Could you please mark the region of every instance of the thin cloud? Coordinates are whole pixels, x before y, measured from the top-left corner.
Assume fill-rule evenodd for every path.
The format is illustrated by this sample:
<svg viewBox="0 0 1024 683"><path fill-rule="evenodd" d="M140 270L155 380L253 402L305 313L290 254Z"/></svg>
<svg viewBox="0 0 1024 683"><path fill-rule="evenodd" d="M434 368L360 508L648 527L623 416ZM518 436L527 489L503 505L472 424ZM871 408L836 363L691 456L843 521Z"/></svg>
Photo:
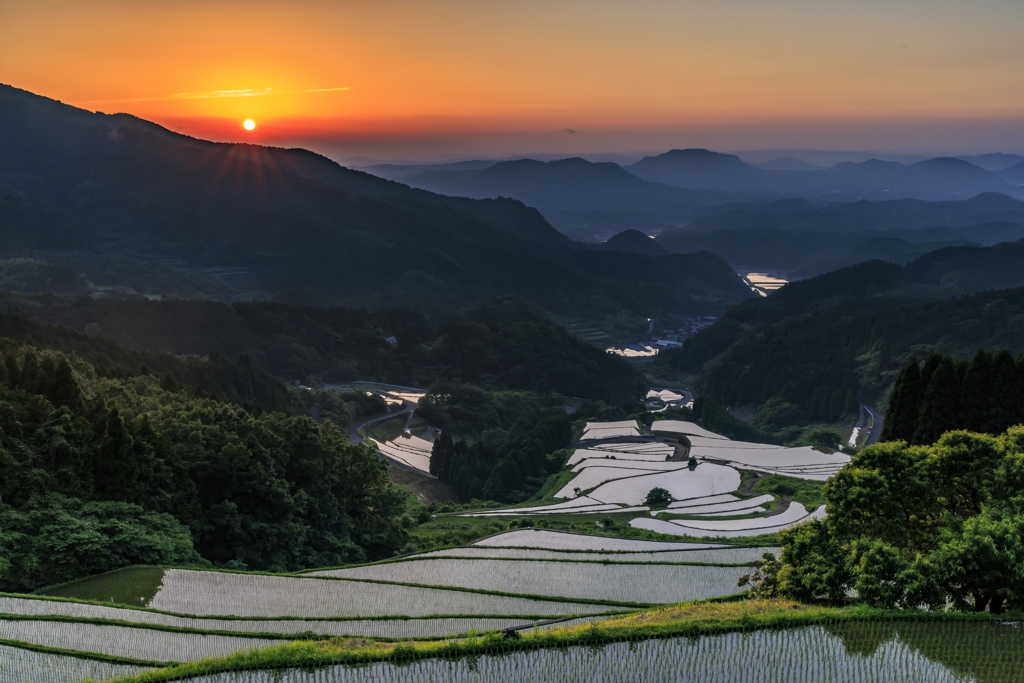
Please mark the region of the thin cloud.
<svg viewBox="0 0 1024 683"><path fill-rule="evenodd" d="M323 88L289 91L275 91L270 88L256 89L221 90L198 93L179 93L169 96L141 98L92 100L86 103L128 103L166 101L240 98L263 97L275 95L340 92L349 91L349 87L332 87L330 88Z"/></svg>

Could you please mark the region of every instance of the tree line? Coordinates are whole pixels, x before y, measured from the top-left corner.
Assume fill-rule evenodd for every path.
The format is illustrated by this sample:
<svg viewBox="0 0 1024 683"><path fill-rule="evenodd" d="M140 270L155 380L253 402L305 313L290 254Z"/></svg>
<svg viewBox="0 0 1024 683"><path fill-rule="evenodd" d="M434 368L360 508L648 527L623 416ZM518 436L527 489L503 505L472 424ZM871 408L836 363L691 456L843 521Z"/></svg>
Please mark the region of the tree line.
<svg viewBox="0 0 1024 683"><path fill-rule="evenodd" d="M533 412L519 420L497 445L484 439L473 442L467 439L455 441L447 430L434 443L429 470L441 480L450 483L462 500L482 499L513 503L527 499L542 486L549 476L561 470L567 457L565 450L572 442L572 428L564 409L559 407Z"/></svg>
<svg viewBox="0 0 1024 683"><path fill-rule="evenodd" d="M921 364L915 358L902 369L891 389L881 436L882 441L902 440L914 445L935 443L944 432L959 429L994 434L1001 433L1011 426L1024 423L1024 353L1015 360L1011 352L1005 349L995 354L980 349L971 361L933 353Z"/></svg>

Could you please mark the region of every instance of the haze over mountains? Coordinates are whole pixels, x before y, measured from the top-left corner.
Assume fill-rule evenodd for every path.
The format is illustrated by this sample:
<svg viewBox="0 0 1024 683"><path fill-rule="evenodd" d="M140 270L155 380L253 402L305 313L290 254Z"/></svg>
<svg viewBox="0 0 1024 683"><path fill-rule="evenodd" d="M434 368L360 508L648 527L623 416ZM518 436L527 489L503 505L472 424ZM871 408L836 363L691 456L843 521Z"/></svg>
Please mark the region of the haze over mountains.
<svg viewBox="0 0 1024 683"><path fill-rule="evenodd" d="M906 164L875 159L858 162L842 162L824 169L792 157L781 157L754 165L735 156L701 149L672 150L625 166L608 162L594 163L578 158L544 162L526 159L491 163L480 161L430 166L383 165L367 167L370 172L445 195L478 198L512 197L537 208L556 228L575 239L600 242L621 231L633 229L652 235L679 230L685 231L736 228L732 211L760 214L754 221L758 230L774 226L770 215L780 210L786 213L784 221L800 221L799 210L822 210L851 231L878 230L878 225L862 222L864 212L903 217L890 222L889 228L907 228L906 220L920 227L947 226L940 212L922 202L912 206L883 204L873 209L851 202L887 202L903 199L954 202L992 193L1019 198L1024 197L1024 167L1019 156L999 153L963 158L942 157ZM699 247L700 239L682 248L679 238L664 246L672 253L706 247L728 259L735 267L771 268L793 273L793 263L733 258L712 242ZM829 265L839 265L849 252L845 244L836 246L840 256L829 258ZM805 202L790 206L781 199L801 199ZM747 210L748 205L768 207ZM957 214L962 210L943 206Z"/></svg>

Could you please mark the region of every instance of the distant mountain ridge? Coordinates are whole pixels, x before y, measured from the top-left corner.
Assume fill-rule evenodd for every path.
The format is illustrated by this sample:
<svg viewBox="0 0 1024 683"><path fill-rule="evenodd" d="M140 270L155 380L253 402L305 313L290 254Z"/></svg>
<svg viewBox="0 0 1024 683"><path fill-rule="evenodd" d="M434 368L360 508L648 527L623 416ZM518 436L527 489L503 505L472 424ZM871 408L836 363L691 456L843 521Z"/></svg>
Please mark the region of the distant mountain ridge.
<svg viewBox="0 0 1024 683"><path fill-rule="evenodd" d="M629 173L617 164L609 162L594 163L577 157L547 162L525 159L496 163L483 169L465 170L438 170L400 176L403 182L436 193L477 199L511 197L538 208L547 218L566 216L565 212L610 212L633 211L675 222L686 221L705 208L758 197L749 193L702 191L649 182ZM557 225L568 234L575 235L571 227Z"/></svg>
<svg viewBox="0 0 1024 683"><path fill-rule="evenodd" d="M600 242L625 229L647 229L654 233L701 221L706 214L715 215L732 205L793 199L829 204L910 199L933 201L960 201L991 193L1024 197L1024 172L1012 167L997 174L961 158L941 157L909 164L871 159L861 162L843 162L828 168L816 167L794 158L780 158L763 164L751 165L737 156L700 149L677 149L624 166L608 162L593 163L578 157L546 162L529 159L495 162L466 162L429 167L391 165L372 167L375 172L430 191L454 197L485 198L511 197L538 208L548 221L572 238ZM977 159L989 166L1012 162L1013 155L987 155Z"/></svg>
<svg viewBox="0 0 1024 683"><path fill-rule="evenodd" d="M947 157L934 158L908 165L874 159L858 163L843 162L826 169L800 171L788 170L768 170L748 164L735 155L722 154L702 149L676 150L647 158L625 167L627 171L649 181L696 189L756 192L807 198L826 198L838 200L918 198L935 200L966 198L985 192L1014 193L1014 188L996 174L962 159Z"/></svg>

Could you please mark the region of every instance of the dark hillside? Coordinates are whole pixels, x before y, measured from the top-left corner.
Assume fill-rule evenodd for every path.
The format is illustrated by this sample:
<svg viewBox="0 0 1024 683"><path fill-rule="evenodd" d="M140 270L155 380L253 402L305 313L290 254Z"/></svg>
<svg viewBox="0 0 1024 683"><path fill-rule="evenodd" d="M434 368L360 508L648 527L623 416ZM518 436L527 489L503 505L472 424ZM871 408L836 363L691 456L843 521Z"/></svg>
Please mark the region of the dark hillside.
<svg viewBox="0 0 1024 683"><path fill-rule="evenodd" d="M617 234L597 247L603 250L627 252L654 255L667 253L665 249L654 240L638 230L628 230Z"/></svg>
<svg viewBox="0 0 1024 683"><path fill-rule="evenodd" d="M308 151L210 143L182 136L131 116L91 113L0 85L0 252L8 256L31 256L85 273L93 285L148 294L275 299L321 305L354 304L373 307L404 304L423 309L454 309L501 295L515 294L555 311L660 309L698 312L726 305L745 295L738 277L721 289L668 260L652 265L643 257L575 249L534 210L512 199L477 202L443 197L347 169ZM694 258L717 263L720 274L729 267L708 254Z"/></svg>
<svg viewBox="0 0 1024 683"><path fill-rule="evenodd" d="M98 339L77 335L83 344L112 346L115 341L134 349L177 354L205 355L212 349L225 358L248 357L254 365L283 380L304 379L312 375L328 383L368 380L427 387L440 380L465 382L497 390L551 391L617 404L640 397L646 390L646 381L627 362L577 340L536 307L513 298L479 305L465 312L423 315L405 308L375 311L339 308L321 309L299 305L261 302L227 304L216 302L35 297L20 300L28 315L75 330L91 329ZM385 340L396 336L395 345Z"/></svg>
<svg viewBox="0 0 1024 683"><path fill-rule="evenodd" d="M687 340L682 349L663 352L655 363L699 374L698 388L725 405L757 405L778 397L799 407L811 419L833 420L856 409L859 398L878 399L884 394L895 373L915 353L971 354L979 348L1024 349L1023 291L1024 281L1024 241L986 247L952 247L932 252L904 266L873 261L787 285L767 298L747 301L732 308L711 327Z"/></svg>

